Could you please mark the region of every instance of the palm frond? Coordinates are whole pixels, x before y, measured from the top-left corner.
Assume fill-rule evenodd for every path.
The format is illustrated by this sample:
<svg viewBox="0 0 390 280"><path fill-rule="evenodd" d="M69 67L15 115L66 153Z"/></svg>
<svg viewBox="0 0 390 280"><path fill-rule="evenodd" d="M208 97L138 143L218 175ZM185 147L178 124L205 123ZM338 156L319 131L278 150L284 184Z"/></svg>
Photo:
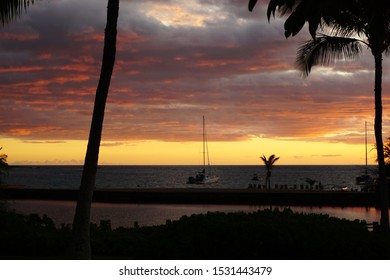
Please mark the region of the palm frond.
<svg viewBox="0 0 390 280"><path fill-rule="evenodd" d="M303 27L306 21L306 16L304 11L302 8L298 9L298 8L293 12L292 12L285 22L284 26L285 30L285 37L287 38L291 36L295 36Z"/></svg>
<svg viewBox="0 0 390 280"><path fill-rule="evenodd" d="M318 65L329 65L337 60L350 60L358 58L359 55L362 50L361 41L355 38L335 37L323 35L315 39L309 40L300 46L297 53L296 66L302 73L304 77L308 76L313 66Z"/></svg>
<svg viewBox="0 0 390 280"><path fill-rule="evenodd" d="M326 25L331 26L331 30L333 35L339 37L351 37L355 35L361 36L367 32L366 28L367 28L364 17L359 15L358 12L345 11L342 13L333 13L333 17Z"/></svg>
<svg viewBox="0 0 390 280"><path fill-rule="evenodd" d="M285 31L285 37L295 36L303 27L307 21L309 25L309 31L313 38L314 38L317 30L321 22L322 1L326 0L317 1L303 0L270 0L268 7L267 16L269 21L271 16L275 16L276 10L282 16L289 15L284 25Z"/></svg>
<svg viewBox="0 0 390 280"><path fill-rule="evenodd" d="M270 164L271 166L275 164L274 163L280 158L275 156L276 155L271 155L269 159Z"/></svg>
<svg viewBox="0 0 390 280"><path fill-rule="evenodd" d="M265 155L263 155L259 158L262 159L262 160L266 166L267 162L267 157L266 159Z"/></svg>
<svg viewBox="0 0 390 280"><path fill-rule="evenodd" d="M0 24L3 26L8 23L19 17L22 13L28 7L30 3L33 4L35 0L1 0L0 3Z"/></svg>
<svg viewBox="0 0 390 280"><path fill-rule="evenodd" d="M360 35L365 33L365 31L368 13L367 12L368 6L372 6L372 3L366 4L369 2L361 3L364 1L348 0L341 1L337 0L270 0L268 6L267 14L268 20L278 12L282 16L288 15L288 17L285 23L285 37L297 35L307 21L309 28L309 32L314 40L317 30L326 26L330 28L335 36L342 37L348 37L352 34L356 34ZM257 1L251 1L253 6Z"/></svg>
<svg viewBox="0 0 390 280"><path fill-rule="evenodd" d="M267 14L268 20L270 20L271 15L274 17L277 10L279 12L281 16L292 13L295 9L298 4L302 2L302 0L270 0L268 5Z"/></svg>
<svg viewBox="0 0 390 280"><path fill-rule="evenodd" d="M265 155L263 155L260 157L262 160L267 170L272 170L272 168L274 164L279 158L280 157L276 157L274 154L272 155L268 158L267 159Z"/></svg>
<svg viewBox="0 0 390 280"><path fill-rule="evenodd" d="M385 54L386 56L390 56L390 46L388 46L385 50Z"/></svg>
<svg viewBox="0 0 390 280"><path fill-rule="evenodd" d="M249 11L252 11L257 2L257 0L250 0L248 4L248 7Z"/></svg>

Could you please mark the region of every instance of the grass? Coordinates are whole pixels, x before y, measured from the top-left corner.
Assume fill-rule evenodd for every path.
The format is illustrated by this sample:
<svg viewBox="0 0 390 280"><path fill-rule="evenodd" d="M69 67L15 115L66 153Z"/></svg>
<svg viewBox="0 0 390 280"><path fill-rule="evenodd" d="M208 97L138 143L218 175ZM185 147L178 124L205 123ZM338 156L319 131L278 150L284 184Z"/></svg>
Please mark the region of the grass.
<svg viewBox="0 0 390 280"><path fill-rule="evenodd" d="M322 259L390 259L390 239L380 234L368 231L364 221L350 221L325 215L294 213L289 209L281 211L276 209L247 213L228 213L212 212L205 214L186 216L177 221L167 221L165 225L145 227L120 228L112 229L109 221L101 221L99 225L91 224L91 242L93 258L98 259ZM0 259L67 259L65 254L71 230L70 225L63 225L58 229L49 217L32 214L27 216L21 215L0 207Z"/></svg>

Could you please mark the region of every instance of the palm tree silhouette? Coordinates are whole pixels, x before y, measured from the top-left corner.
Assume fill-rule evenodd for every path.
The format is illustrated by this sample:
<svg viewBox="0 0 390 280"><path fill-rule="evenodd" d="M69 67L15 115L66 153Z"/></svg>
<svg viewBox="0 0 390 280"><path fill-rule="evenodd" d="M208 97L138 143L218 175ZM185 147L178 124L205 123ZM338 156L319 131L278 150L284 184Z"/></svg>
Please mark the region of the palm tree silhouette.
<svg viewBox="0 0 390 280"><path fill-rule="evenodd" d="M375 106L375 122L374 127L377 151L379 183L381 202L381 227L383 232L390 234L388 207L389 208L388 188L386 176L382 132L382 66L383 54L390 51L390 1L382 0L373 1L367 0L319 0L315 1L305 0L270 0L267 13L268 19L278 11L283 15L289 15L284 25L286 38L297 35L307 21L309 25L309 29L312 39L301 45L298 50L296 63L298 68L302 71L304 77L308 76L314 65L328 65L340 59L354 59L358 57L364 46L371 50L375 63L375 84L374 88ZM251 11L256 4L257 0L249 0L249 7ZM317 35L317 30L327 34Z"/></svg>
<svg viewBox="0 0 390 280"><path fill-rule="evenodd" d="M73 228L72 241L69 249L72 258L83 259L91 259L90 234L90 216L92 200L95 184L97 170L100 145L102 133L105 108L112 74L115 62L116 48L117 23L119 8L119 0L108 0L107 17L107 21L105 30L105 34L103 56L99 82L97 87L93 113L89 137L82 176L78 199L73 224Z"/></svg>
<svg viewBox="0 0 390 280"><path fill-rule="evenodd" d="M273 166L275 163L279 158L280 157L275 157L275 155L273 154L267 159L264 155L260 157L262 160L265 166L266 170L266 188L267 186L269 193L271 190L271 183L270 179L271 177L271 173Z"/></svg>

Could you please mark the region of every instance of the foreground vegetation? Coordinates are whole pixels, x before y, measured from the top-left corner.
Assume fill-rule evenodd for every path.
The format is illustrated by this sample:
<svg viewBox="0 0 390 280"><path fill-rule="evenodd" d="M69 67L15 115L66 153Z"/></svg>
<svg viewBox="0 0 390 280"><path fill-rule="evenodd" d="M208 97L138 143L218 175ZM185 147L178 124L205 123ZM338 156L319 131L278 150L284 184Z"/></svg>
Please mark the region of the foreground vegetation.
<svg viewBox="0 0 390 280"><path fill-rule="evenodd" d="M209 213L200 215L184 216L178 221L167 221L165 225L148 227L140 227L111 229L110 221L101 221L99 225L91 224L92 254L94 259L390 259L390 241L380 234L367 231L365 222L343 220L325 215L294 213L290 210L281 211L277 209L260 211L252 213ZM56 229L53 221L46 216L41 217L35 214L24 216L0 207L0 259L66 259L68 241L71 235L71 229L68 224Z"/></svg>

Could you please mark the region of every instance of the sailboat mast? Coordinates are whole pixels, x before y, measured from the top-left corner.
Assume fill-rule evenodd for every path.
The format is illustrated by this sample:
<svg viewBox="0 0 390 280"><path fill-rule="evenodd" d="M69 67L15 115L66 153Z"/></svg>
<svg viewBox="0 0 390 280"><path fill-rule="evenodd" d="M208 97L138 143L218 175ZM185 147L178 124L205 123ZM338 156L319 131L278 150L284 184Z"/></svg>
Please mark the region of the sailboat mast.
<svg viewBox="0 0 390 280"><path fill-rule="evenodd" d="M365 166L366 166L365 170L365 174L369 173L368 172L368 159L367 152L368 154L367 147L367 121L365 121Z"/></svg>

